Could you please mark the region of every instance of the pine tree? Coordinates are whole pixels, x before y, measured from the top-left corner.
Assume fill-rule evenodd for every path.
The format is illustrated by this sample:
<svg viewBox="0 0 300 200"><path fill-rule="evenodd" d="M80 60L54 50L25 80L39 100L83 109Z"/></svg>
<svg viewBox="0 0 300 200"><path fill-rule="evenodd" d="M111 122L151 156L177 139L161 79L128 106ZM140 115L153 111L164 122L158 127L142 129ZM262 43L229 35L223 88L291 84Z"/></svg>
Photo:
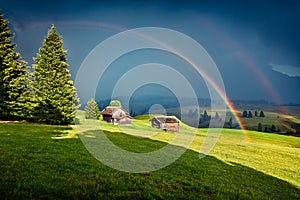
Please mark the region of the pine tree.
<svg viewBox="0 0 300 200"><path fill-rule="evenodd" d="M265 115L263 111L260 111L260 113L259 117L265 117Z"/></svg>
<svg viewBox="0 0 300 200"><path fill-rule="evenodd" d="M262 132L262 124L260 123L258 123L258 131L261 132Z"/></svg>
<svg viewBox="0 0 300 200"><path fill-rule="evenodd" d="M92 100L88 101L86 107L84 108L85 112L85 118L88 119L99 119L99 108L96 101L94 99L90 99Z"/></svg>
<svg viewBox="0 0 300 200"><path fill-rule="evenodd" d="M243 115L243 118L247 118L248 114L246 110L244 110L243 113L242 117Z"/></svg>
<svg viewBox="0 0 300 200"><path fill-rule="evenodd" d="M52 124L61 124L66 125L72 123L74 119L76 110L78 106L78 100L73 82L70 79L70 73L68 69L68 65L66 62L66 50L62 49L63 44L62 37L57 34L55 26L53 24L43 42L43 47L39 49L39 52L34 60L35 64L33 64L33 81L32 88L34 96L33 98L35 105L35 120L36 122Z"/></svg>
<svg viewBox="0 0 300 200"><path fill-rule="evenodd" d="M229 127L232 128L233 126L232 118L231 116L228 122Z"/></svg>
<svg viewBox="0 0 300 200"><path fill-rule="evenodd" d="M215 119L219 119L220 118L218 112L216 112L215 115Z"/></svg>
<svg viewBox="0 0 300 200"><path fill-rule="evenodd" d="M258 111L256 109L254 114L256 118L258 115Z"/></svg>
<svg viewBox="0 0 300 200"><path fill-rule="evenodd" d="M276 132L276 127L273 123L271 127L271 132Z"/></svg>
<svg viewBox="0 0 300 200"><path fill-rule="evenodd" d="M30 105L29 98L29 91L28 87L29 83L29 71L25 61L21 60L21 57L19 53L15 51L16 49L16 45L11 43L14 35L8 27L8 20L3 19L3 15L0 13L0 119L5 120L14 120L27 119L29 116L29 111Z"/></svg>
<svg viewBox="0 0 300 200"><path fill-rule="evenodd" d="M206 110L204 110L204 113L202 119L203 117L203 121L209 121L210 120L210 116L208 115Z"/></svg>
<svg viewBox="0 0 300 200"><path fill-rule="evenodd" d="M249 111L248 114L248 118L252 118L253 116L251 111Z"/></svg>

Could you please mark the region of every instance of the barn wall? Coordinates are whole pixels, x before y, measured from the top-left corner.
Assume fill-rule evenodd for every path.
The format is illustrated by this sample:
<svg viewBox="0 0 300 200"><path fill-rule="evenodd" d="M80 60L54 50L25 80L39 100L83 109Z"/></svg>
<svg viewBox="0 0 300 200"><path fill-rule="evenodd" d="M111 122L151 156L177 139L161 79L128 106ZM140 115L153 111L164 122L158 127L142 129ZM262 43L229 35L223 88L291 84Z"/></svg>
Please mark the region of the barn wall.
<svg viewBox="0 0 300 200"><path fill-rule="evenodd" d="M179 132L179 123L162 123L157 120L154 117L151 121L151 127L160 129L172 132Z"/></svg>
<svg viewBox="0 0 300 200"><path fill-rule="evenodd" d="M179 132L179 123L163 123L161 127L161 129L172 132Z"/></svg>
<svg viewBox="0 0 300 200"><path fill-rule="evenodd" d="M160 129L160 122L153 118L151 121L151 127Z"/></svg>

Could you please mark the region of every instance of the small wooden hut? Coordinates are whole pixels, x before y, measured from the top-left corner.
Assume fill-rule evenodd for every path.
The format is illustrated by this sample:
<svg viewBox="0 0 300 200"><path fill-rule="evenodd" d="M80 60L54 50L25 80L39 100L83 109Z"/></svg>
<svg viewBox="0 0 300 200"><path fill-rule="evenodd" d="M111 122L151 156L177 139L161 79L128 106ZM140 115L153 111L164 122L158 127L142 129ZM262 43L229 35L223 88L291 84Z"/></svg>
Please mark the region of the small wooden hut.
<svg viewBox="0 0 300 200"><path fill-rule="evenodd" d="M108 105L105 109L100 112L100 113L103 117L103 121L105 121L114 124L114 125L129 126L131 125L131 120L132 118L126 110L121 107L109 106Z"/></svg>
<svg viewBox="0 0 300 200"><path fill-rule="evenodd" d="M178 119L174 116L155 116L157 117L153 117L150 121L151 121L151 127L157 128L160 129L167 131L174 132L179 132L179 125L180 123Z"/></svg>

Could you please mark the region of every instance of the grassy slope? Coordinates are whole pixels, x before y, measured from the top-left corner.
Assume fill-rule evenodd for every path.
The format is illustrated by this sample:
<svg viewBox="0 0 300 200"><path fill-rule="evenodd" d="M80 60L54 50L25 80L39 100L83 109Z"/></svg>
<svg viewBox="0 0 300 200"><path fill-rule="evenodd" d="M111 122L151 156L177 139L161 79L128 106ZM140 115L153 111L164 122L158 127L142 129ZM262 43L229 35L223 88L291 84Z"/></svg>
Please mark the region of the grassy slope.
<svg viewBox="0 0 300 200"><path fill-rule="evenodd" d="M233 164L235 163L243 165L290 182L300 188L300 166L295 163L300 162L300 138L293 137L268 133L264 133L253 131L248 131L244 132L240 130L224 129L218 141L210 155L216 157L224 162ZM106 124L101 124L101 128L109 130L116 128L121 132L124 132L131 135L137 135L151 138L152 139L165 142L170 142L176 135L172 133L168 133L154 129L148 129L148 131L144 131L145 129L140 129L145 126L149 128L148 116L141 116L134 119L133 124L134 131L127 127L121 128ZM193 129L184 125L181 125L181 134L197 133L197 135L189 149L199 152L200 148L207 133L207 129Z"/></svg>
<svg viewBox="0 0 300 200"><path fill-rule="evenodd" d="M297 164L300 160L300 142L298 138L249 132L250 137L246 138L240 131L224 130L220 139L210 156L200 159L195 151L187 151L183 156L166 168L154 172L141 174L132 174L118 171L105 166L90 155L74 132L64 127L39 126L22 124L0 124L0 188L1 198L63 198L115 198L126 197L131 199L150 198L164 199L169 198L190 198L194 199L207 198L234 199L238 198L247 199L295 199L300 198L299 168ZM168 141L174 137L173 133L158 132L150 128L145 128L150 122L145 118L134 119L134 126L120 129L109 124L101 123L101 128L106 129L105 134L115 143L119 146L130 151L139 152L146 152L161 148L165 143L128 135L121 132L148 137L155 140ZM206 134L206 130L199 130L196 138L191 148L197 150ZM182 133L188 135L191 129L183 126Z"/></svg>
<svg viewBox="0 0 300 200"><path fill-rule="evenodd" d="M242 120L248 129L253 130L257 130L258 128L258 123L261 123L262 125L262 130L264 130L266 128L264 127L271 128L271 127L273 123L276 127L276 129L280 128L280 132L292 131L296 131L290 127L292 122L299 123L299 120L291 116L283 115L285 114L280 114L276 112L269 112L265 111L265 117L254 117L253 115L253 118L242 118ZM254 113L254 111L251 112Z"/></svg>
<svg viewBox="0 0 300 200"><path fill-rule="evenodd" d="M285 133L286 131L290 131L294 132L297 131L293 128L290 127L295 123L298 124L300 123L300 107L298 106L270 106L256 105L258 106L252 105L241 105L243 106L238 106L238 112L241 117L244 110L245 110L249 111L250 109L253 115L253 118L242 118L242 120L248 129L255 130L257 130L258 126L258 123L262 123L262 131L266 127L270 129L273 123L276 127L276 129L280 128L280 132ZM259 117L255 117L254 114L255 110L257 110L259 115L260 110L264 110L265 117L261 118ZM288 114L283 114L285 113L290 113ZM229 115L232 113L228 113Z"/></svg>

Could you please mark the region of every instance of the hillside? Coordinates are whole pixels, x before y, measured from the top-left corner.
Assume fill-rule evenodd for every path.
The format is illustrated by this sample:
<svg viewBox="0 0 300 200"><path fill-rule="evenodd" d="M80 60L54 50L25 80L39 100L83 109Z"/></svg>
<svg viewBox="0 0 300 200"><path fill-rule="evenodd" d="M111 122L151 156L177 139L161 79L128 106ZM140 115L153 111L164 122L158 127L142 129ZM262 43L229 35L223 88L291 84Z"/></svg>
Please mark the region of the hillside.
<svg viewBox="0 0 300 200"><path fill-rule="evenodd" d="M291 134L296 136L300 136L300 117L296 110L298 109L298 107L294 107L295 112L289 111L292 109L288 107L284 107L270 106L269 107L259 108L261 109L257 111L264 110L265 117L257 117L253 116L252 118L242 118L242 120L248 130L258 130L258 124L260 123L262 124L262 128L263 132L266 128L270 130L272 125L274 125L276 129L276 132L282 134L286 135L290 135ZM248 110L248 112L250 111L254 114L255 110L257 110L252 108L252 110ZM240 117L242 114L243 110L239 110Z"/></svg>
<svg viewBox="0 0 300 200"><path fill-rule="evenodd" d="M243 165L273 176L289 181L295 185L300 186L300 166L296 166L295 161L300 161L300 138L275 134L252 131L246 131L230 129L223 129L218 141L213 150L209 155L213 156L227 163L235 163ZM177 135L174 133L165 132L157 129L150 128L149 119L149 115L144 115L133 118L133 127L118 127L102 122L99 124L103 130L113 130L117 132L124 133L135 136L143 137L164 142L170 142ZM207 134L207 129L195 129L186 125L181 122L180 133L188 136L193 133L197 134L189 149L198 152ZM182 146L180 143L176 145Z"/></svg>
<svg viewBox="0 0 300 200"><path fill-rule="evenodd" d="M239 116L248 130L253 130L258 131L258 124L261 123L263 132L269 132L273 124L276 129L276 133L285 135L289 135L300 136L300 106L282 106L264 105L260 105L244 104L236 107L236 110ZM179 116L183 115L185 119L190 119L185 121L185 123L194 124L195 117L189 118L188 113L192 109L188 107L184 107L181 109L185 112L181 113L179 108L170 108L166 109L168 114L174 114ZM203 114L204 111L207 111L208 115L213 118L216 114L215 112L211 112L210 107L199 107L200 114ZM233 123L237 123L237 122L231 111L227 109L226 115L225 122L228 122L232 117ZM243 118L243 111L251 112L253 116L252 118ZM265 117L254 116L255 111L259 112L263 110ZM267 127L268 131L264 131ZM221 111L219 114L223 112Z"/></svg>
<svg viewBox="0 0 300 200"><path fill-rule="evenodd" d="M265 101L233 101L234 107L241 118L244 112L242 111L252 112L254 118L242 118L245 126L248 130L258 130L258 124L262 123L262 132L266 129L271 132L270 130L273 124L274 125L277 133L300 136L300 106L277 105L273 105ZM182 98L183 100L182 105L179 106L178 100L176 98L172 98L168 96L142 96L129 98L130 97L116 97L123 102L129 102L130 109L126 107L132 116L147 114L149 112L165 113L168 115L176 115L178 118L183 117L185 123L193 126L208 127L208 121L202 124L195 121L195 116L190 117L189 112L195 112L195 106L189 106L194 104L191 98ZM208 115L213 118L216 114L215 112L211 112L210 108L211 100L199 98L198 101L199 107L198 111L200 115L207 111ZM226 113L226 117L225 122L228 122L231 116L234 124L237 123L229 108ZM108 103L109 105L110 99L107 100L99 101L98 104L102 110ZM263 118L254 116L255 111L263 111L265 115ZM155 110L151 106L158 103L162 107ZM240 125L235 124L236 128ZM222 113L221 110L218 114Z"/></svg>
<svg viewBox="0 0 300 200"><path fill-rule="evenodd" d="M32 124L0 124L0 175L1 179L0 184L1 198L14 199L41 199L45 198L56 199L76 198L85 199L109 199L113 198L132 199L164 199L168 198L195 199L296 199L300 199L300 168L298 164L300 160L300 138L248 131L246 135L239 130L224 129L216 145L209 155L200 160L198 151L207 133L207 129L196 130L196 135L194 142L180 158L168 166L157 171L139 174L122 172L106 166L94 158L87 150L79 138L77 134L95 136L104 134L116 145L126 150L139 153L146 152L152 152L165 146L167 142L174 138L175 134L149 128L149 116L140 116L133 119L133 127L119 127L94 120L84 121L82 113L78 115L80 123L87 125L78 129L60 126L47 126ZM180 133L189 138L190 132L195 130L182 124ZM103 132L95 130L94 123L99 124ZM181 148L179 142L177 148ZM101 150L102 146L96 146Z"/></svg>

